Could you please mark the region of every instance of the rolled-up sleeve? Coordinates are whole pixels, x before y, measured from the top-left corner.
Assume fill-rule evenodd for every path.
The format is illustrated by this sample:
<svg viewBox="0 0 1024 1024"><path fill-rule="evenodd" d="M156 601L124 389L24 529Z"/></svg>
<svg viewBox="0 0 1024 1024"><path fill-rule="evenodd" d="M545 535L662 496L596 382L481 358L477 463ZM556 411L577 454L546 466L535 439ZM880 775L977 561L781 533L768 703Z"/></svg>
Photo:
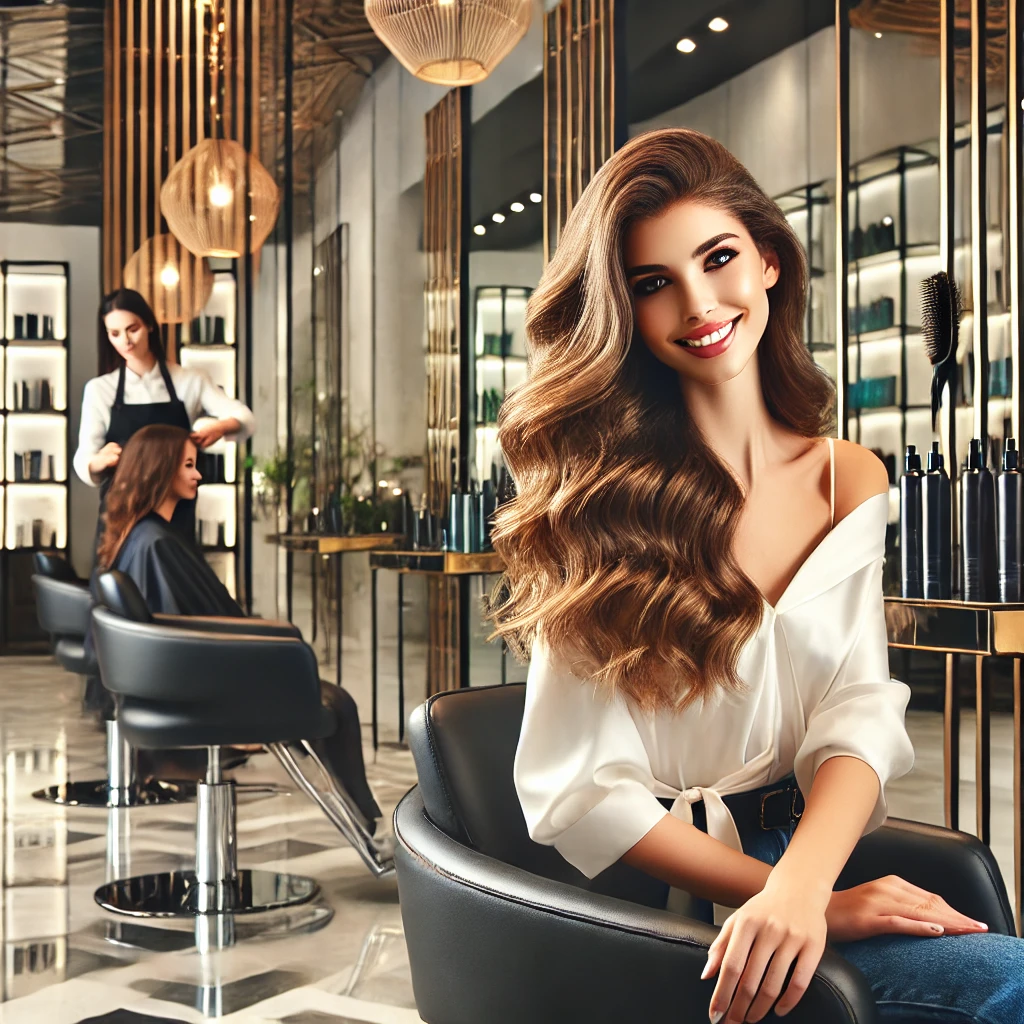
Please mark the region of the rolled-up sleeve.
<svg viewBox="0 0 1024 1024"><path fill-rule="evenodd" d="M535 643L528 676L525 713L515 760L514 780L531 838L538 843L554 846L568 862L591 879L617 861L668 813L653 793L655 785L647 752L628 708L620 695L610 697L574 675L563 658L554 655L541 639Z"/></svg>
<svg viewBox="0 0 1024 1024"><path fill-rule="evenodd" d="M203 412L220 420L234 418L239 422L240 430L233 434L225 435L225 440L238 443L243 442L254 434L256 427L255 417L249 407L239 400L229 397L221 388L216 385L206 373L200 370L191 370L199 379L199 403Z"/></svg>
<svg viewBox="0 0 1024 1024"><path fill-rule="evenodd" d="M99 485L99 481L93 477L89 469L90 460L104 447L110 419L110 406L99 393L101 381L96 378L86 383L83 394L79 432L78 446L73 459L73 466L80 479L88 486L95 487Z"/></svg>
<svg viewBox="0 0 1024 1024"><path fill-rule="evenodd" d="M881 825L887 814L885 788L888 782L904 775L914 766L914 751L905 727L905 713L910 694L909 686L890 677L886 631L879 563L862 600L859 619L850 625L854 640L833 681L819 703L808 715L806 733L795 757L794 769L801 791L808 793L815 774L827 759L837 756L850 756L862 760L874 770L879 780L879 796L865 829L865 834Z"/></svg>

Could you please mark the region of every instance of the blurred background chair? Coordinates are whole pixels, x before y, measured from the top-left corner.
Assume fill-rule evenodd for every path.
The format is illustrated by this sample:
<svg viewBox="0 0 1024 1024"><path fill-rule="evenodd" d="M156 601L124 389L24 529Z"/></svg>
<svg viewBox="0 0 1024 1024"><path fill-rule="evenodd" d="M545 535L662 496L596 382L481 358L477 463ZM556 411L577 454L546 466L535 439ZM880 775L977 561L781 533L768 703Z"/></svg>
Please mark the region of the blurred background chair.
<svg viewBox="0 0 1024 1024"><path fill-rule="evenodd" d="M35 572L32 579L40 627L49 635L54 656L64 669L85 679L87 690L104 693L94 652L86 644L92 601L87 582L78 578L67 561L55 554L36 552L34 558ZM107 778L99 780L62 782L34 794L37 798L65 805L101 807L126 807L176 802L191 799L196 792L193 784L158 780L141 780L138 775L137 756L123 736L111 706L107 701L106 729L107 741Z"/></svg>

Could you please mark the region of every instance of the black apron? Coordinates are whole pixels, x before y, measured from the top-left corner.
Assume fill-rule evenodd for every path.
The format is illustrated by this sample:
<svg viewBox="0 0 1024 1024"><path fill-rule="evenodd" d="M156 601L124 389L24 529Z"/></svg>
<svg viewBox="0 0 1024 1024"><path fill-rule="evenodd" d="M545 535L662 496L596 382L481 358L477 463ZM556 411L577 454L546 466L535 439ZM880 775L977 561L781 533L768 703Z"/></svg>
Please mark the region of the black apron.
<svg viewBox="0 0 1024 1024"><path fill-rule="evenodd" d="M139 404L125 404L124 399L126 367L122 364L119 374L117 390L111 412L109 426L105 438L105 443L115 443L123 448L134 434L143 427L156 424L178 426L191 433L191 425L186 408L178 398L165 362L157 361L170 399L166 402ZM195 499L178 501L170 524L193 544L195 540ZM100 512L94 551L94 556L99 545L104 528L105 501L115 471L107 470L100 484Z"/></svg>

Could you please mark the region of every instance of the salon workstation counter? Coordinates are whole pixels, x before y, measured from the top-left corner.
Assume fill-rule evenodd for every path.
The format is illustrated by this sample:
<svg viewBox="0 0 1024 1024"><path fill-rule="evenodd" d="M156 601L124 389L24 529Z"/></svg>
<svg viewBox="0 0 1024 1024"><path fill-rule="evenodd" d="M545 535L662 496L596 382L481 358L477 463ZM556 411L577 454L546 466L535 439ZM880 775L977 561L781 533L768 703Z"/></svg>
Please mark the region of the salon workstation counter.
<svg viewBox="0 0 1024 1024"><path fill-rule="evenodd" d="M945 655L944 732L944 802L946 827L959 829L960 743L960 705L957 683L959 657L975 657L975 689L976 829L978 837L988 845L991 840L991 693L990 660L993 656L1013 658L1013 790L1015 911L1020 932L1024 905L1024 855L1022 829L1022 798L1024 794L1024 731L1022 717L1021 659L1024 655L1024 605L886 597L885 614L889 647Z"/></svg>

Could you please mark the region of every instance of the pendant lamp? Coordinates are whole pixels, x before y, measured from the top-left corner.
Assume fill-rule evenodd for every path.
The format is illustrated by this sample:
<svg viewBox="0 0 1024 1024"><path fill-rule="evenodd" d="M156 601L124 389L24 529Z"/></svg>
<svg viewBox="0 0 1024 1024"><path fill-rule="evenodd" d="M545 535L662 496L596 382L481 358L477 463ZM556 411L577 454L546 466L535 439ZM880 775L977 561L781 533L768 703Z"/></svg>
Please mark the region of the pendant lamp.
<svg viewBox="0 0 1024 1024"><path fill-rule="evenodd" d="M237 258L245 254L248 228L248 252L257 252L275 226L281 197L276 183L258 159L233 140L208 138L203 140L185 154L171 169L160 191L161 210L172 232L188 250L198 256Z"/></svg>
<svg viewBox="0 0 1024 1024"><path fill-rule="evenodd" d="M150 305L158 322L166 324L189 322L205 307L211 295L214 281L206 260L191 253L173 235L161 234L149 238L129 259L123 270L123 286L139 291Z"/></svg>
<svg viewBox="0 0 1024 1024"><path fill-rule="evenodd" d="M451 87L472 85L484 80L524 36L530 24L532 0L365 0L366 17L376 34L400 62L414 75L424 81Z"/></svg>

